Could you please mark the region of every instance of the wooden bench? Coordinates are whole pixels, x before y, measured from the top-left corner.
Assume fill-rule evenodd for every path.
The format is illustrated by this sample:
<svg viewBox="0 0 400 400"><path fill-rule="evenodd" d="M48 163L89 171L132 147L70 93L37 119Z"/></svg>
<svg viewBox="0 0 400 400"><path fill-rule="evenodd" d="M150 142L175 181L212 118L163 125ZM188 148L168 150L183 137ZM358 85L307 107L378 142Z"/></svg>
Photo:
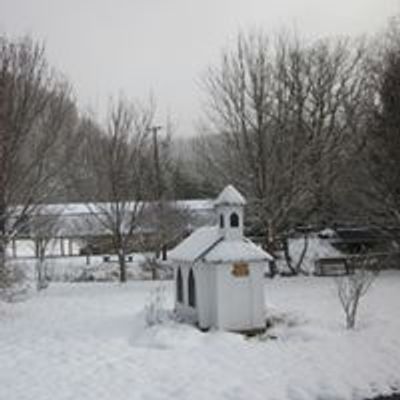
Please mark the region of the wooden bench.
<svg viewBox="0 0 400 400"><path fill-rule="evenodd" d="M315 268L314 275L319 276L339 276L346 275L350 274L354 272L348 261L345 257L332 257L328 258L321 258L315 261Z"/></svg>

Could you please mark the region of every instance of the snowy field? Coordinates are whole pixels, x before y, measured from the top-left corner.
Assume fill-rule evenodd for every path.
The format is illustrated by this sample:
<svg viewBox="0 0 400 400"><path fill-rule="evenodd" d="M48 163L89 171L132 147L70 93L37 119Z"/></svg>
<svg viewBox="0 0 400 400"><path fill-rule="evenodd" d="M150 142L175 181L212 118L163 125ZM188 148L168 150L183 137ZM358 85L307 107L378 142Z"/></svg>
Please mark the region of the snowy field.
<svg viewBox="0 0 400 400"><path fill-rule="evenodd" d="M143 308L158 282L131 282L122 286L114 283L53 283L48 289L24 302L13 304L0 303L0 400L99 400L225 399L278 400L293 399L300 400L359 399L368 398L380 393L389 393L400 386L400 272L388 272L380 276L361 305L358 328L354 331L346 331L333 280L326 278L298 278L266 280L265 291L269 314L275 316L279 322L268 334L277 338L245 338L240 335L215 331L204 333L190 326L169 322L149 328L145 327ZM172 308L173 282L162 283L166 288L166 308Z"/></svg>
<svg viewBox="0 0 400 400"><path fill-rule="evenodd" d="M90 256L89 260L84 256L61 257L49 258L45 260L45 274L50 281L56 282L99 281L118 281L119 277L119 266L116 255L106 255L100 255ZM127 255L126 264L128 280L138 280L151 279L151 271L145 268L146 260L146 255L150 256L149 254L141 253L132 253ZM9 261L17 267L27 278L32 283L35 279L35 267L37 262L37 258L14 258ZM168 271L160 270L158 274L162 277L168 275Z"/></svg>

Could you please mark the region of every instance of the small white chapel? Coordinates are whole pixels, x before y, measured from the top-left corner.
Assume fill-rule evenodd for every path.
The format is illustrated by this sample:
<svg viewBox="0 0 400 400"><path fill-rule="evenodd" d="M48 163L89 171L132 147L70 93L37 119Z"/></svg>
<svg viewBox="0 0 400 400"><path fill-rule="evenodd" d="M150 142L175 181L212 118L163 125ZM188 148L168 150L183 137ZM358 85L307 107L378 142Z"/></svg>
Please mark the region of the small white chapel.
<svg viewBox="0 0 400 400"><path fill-rule="evenodd" d="M265 326L264 275L267 262L273 260L270 255L243 235L244 209L247 200L230 184L220 194L214 204L218 225L199 228L170 252L168 257L174 268L174 273L176 288L176 301L175 306L177 314L183 319L197 324L202 329L216 328L225 330L242 332L263 330Z"/></svg>

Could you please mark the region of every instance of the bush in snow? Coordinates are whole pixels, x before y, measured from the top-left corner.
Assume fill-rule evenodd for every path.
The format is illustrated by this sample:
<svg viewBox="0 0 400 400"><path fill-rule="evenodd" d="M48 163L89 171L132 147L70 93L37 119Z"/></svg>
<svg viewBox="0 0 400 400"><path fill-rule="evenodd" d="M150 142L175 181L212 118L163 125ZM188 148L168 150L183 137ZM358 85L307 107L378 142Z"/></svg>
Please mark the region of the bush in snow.
<svg viewBox="0 0 400 400"><path fill-rule="evenodd" d="M355 325L358 308L361 298L365 296L379 272L379 268L371 268L369 255L363 254L352 260L354 272L353 274L340 277L335 279L339 299L345 315L347 329L353 329Z"/></svg>
<svg viewBox="0 0 400 400"><path fill-rule="evenodd" d="M26 295L30 288L28 279L21 266L14 263L7 263L4 267L3 271L4 275L3 274L4 280L1 281L0 288L0 300L11 302L18 301Z"/></svg>
<svg viewBox="0 0 400 400"><path fill-rule="evenodd" d="M141 264L142 269L146 273L151 273L151 280L164 280L173 278L173 271L170 265L169 265L153 255L146 255L145 260Z"/></svg>
<svg viewBox="0 0 400 400"><path fill-rule="evenodd" d="M47 288L50 280L47 273L47 261L46 259L41 257L37 260L35 264L36 280L36 287L37 291L39 291Z"/></svg>
<svg viewBox="0 0 400 400"><path fill-rule="evenodd" d="M166 297L165 292L165 287L162 285L157 286L150 294L148 302L145 306L145 318L147 326L153 326L157 324L160 324L164 322L169 319L169 314L165 307L165 299Z"/></svg>

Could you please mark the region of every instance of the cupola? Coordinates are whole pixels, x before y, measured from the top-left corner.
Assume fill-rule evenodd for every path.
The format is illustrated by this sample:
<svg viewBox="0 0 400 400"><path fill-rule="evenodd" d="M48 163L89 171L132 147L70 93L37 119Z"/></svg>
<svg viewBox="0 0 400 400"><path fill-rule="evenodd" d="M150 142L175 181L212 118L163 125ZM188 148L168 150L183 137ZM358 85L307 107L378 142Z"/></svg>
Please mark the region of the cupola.
<svg viewBox="0 0 400 400"><path fill-rule="evenodd" d="M232 185L227 185L219 195L214 204L215 208L220 235L224 237L227 240L235 240L241 238L243 235L243 228L244 208L246 201L240 192Z"/></svg>

